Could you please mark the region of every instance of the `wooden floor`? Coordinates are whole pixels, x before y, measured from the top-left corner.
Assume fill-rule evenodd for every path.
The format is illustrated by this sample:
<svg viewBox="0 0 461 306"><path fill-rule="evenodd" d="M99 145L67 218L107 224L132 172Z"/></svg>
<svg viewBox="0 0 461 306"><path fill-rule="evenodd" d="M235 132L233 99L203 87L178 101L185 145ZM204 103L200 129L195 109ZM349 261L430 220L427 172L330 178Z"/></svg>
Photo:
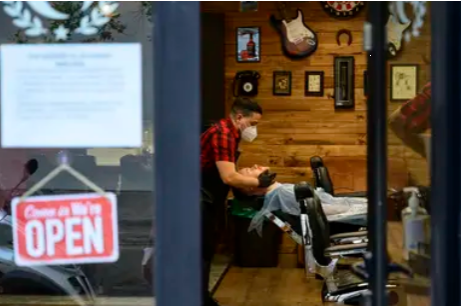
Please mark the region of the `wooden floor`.
<svg viewBox="0 0 461 306"><path fill-rule="evenodd" d="M296 255L281 255L279 268L244 268L232 267L224 278L214 296L222 306L318 306L323 305L321 299L321 281L314 279L307 279L303 269L296 268ZM402 262L401 240L402 238L400 224L394 223L390 223L388 236L389 246L389 251L394 261ZM407 306L429 306L430 302L427 294L425 295L417 295L407 292Z"/></svg>
<svg viewBox="0 0 461 306"><path fill-rule="evenodd" d="M305 306L303 305L315 306L322 305L321 298L321 282L315 279L306 279L303 269L296 268L296 255L281 255L281 265L277 268L244 268L232 267L223 280L215 294L215 298L224 306Z"/></svg>
<svg viewBox="0 0 461 306"><path fill-rule="evenodd" d="M232 267L222 281L218 289L215 293L215 297L222 306L322 306L321 293L322 282L313 278L306 278L304 270L296 267L296 255L281 255L279 268L244 268ZM53 298L11 297L1 296L0 305L12 306L36 305L45 306L66 306L72 304L62 298ZM153 298L145 298L133 297L131 298L99 298L96 302L96 306L154 306ZM394 261L402 261L401 241L402 237L400 224L390 222L388 235L389 251ZM426 290L426 294L412 294L407 287L407 293L406 303L397 306L430 306L427 283L417 286Z"/></svg>

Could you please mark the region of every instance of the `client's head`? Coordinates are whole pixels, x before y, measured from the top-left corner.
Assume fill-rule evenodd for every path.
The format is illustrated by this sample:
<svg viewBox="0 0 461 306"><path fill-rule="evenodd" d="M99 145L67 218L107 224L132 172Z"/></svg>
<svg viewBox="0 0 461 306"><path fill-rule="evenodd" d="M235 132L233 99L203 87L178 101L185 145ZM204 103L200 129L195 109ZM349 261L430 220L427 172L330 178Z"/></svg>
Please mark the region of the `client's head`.
<svg viewBox="0 0 461 306"><path fill-rule="evenodd" d="M260 177L258 176L265 171L271 169L268 167L264 167L257 165L253 165L252 167L248 167L242 168L238 170L238 173L244 176L252 177L256 178ZM255 197L253 196L249 196L247 191L246 191L242 189L232 188L235 198L240 199L250 199Z"/></svg>
<svg viewBox="0 0 461 306"><path fill-rule="evenodd" d="M247 176L258 178L260 174L264 172L265 171L271 169L268 167L264 167L257 165L253 165L255 166L242 168L237 172L242 175Z"/></svg>

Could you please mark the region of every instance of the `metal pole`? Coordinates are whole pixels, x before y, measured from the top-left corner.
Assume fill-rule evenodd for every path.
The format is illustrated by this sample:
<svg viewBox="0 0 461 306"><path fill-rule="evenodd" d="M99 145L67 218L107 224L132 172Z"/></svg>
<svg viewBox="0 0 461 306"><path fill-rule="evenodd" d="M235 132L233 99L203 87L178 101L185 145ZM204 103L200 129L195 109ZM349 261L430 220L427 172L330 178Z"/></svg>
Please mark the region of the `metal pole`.
<svg viewBox="0 0 461 306"><path fill-rule="evenodd" d="M432 132L431 165L431 206L432 221L431 278L431 305L460 305L460 234L459 230L460 218L460 203L461 199L460 190L460 166L461 152L460 148L461 112L461 101L459 87L460 78L461 50L459 34L461 27L461 2L436 1L431 3L432 77L432 101L431 110Z"/></svg>
<svg viewBox="0 0 461 306"><path fill-rule="evenodd" d="M156 239L155 282L156 301L158 306L201 306L201 248L199 196L200 182L199 156L200 152L200 89L200 3L195 1L189 2L155 2L154 15L154 44L155 88L154 113L155 151L154 155L155 183L154 198L156 209L157 235Z"/></svg>
<svg viewBox="0 0 461 306"><path fill-rule="evenodd" d="M386 284L387 280L387 226L386 221L387 211L386 207L387 201L387 110L386 69L387 53L385 27L387 21L388 7L387 2L369 2L368 11L369 29L371 25L371 44L368 51L368 66L370 81L370 87L367 110L367 144L367 174L368 195L369 211L369 249L371 253L370 280L371 301L372 306L387 306Z"/></svg>

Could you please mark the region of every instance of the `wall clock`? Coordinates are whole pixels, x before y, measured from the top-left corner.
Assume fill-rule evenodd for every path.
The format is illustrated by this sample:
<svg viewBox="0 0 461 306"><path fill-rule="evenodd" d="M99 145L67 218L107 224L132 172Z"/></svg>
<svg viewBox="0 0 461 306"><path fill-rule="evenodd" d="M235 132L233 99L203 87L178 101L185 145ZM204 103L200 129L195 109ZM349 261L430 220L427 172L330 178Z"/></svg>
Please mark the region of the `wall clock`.
<svg viewBox="0 0 461 306"><path fill-rule="evenodd" d="M338 18L350 18L355 16L363 9L365 5L365 1L320 1L321 4L325 11L333 17Z"/></svg>

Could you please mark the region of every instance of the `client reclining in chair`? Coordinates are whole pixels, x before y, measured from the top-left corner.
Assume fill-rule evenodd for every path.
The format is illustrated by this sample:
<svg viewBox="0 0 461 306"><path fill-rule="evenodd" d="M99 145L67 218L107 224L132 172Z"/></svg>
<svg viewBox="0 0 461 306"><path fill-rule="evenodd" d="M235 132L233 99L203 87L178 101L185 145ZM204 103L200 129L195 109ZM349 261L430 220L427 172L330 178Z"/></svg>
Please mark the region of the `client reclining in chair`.
<svg viewBox="0 0 461 306"><path fill-rule="evenodd" d="M249 230L256 230L261 235L262 231L262 227L266 213L280 211L285 214L296 216L300 216L300 208L294 193L294 184L276 182L265 190L251 190L233 189L234 197L239 201L256 201L263 196L263 203L262 207L251 222ZM359 225L366 226L367 201L366 198L336 198L332 196L320 189L316 189L316 194L321 200L323 209L329 221L346 221ZM256 165L250 168L243 168L239 170L240 174L248 176L257 177L264 171L269 171L269 168Z"/></svg>

